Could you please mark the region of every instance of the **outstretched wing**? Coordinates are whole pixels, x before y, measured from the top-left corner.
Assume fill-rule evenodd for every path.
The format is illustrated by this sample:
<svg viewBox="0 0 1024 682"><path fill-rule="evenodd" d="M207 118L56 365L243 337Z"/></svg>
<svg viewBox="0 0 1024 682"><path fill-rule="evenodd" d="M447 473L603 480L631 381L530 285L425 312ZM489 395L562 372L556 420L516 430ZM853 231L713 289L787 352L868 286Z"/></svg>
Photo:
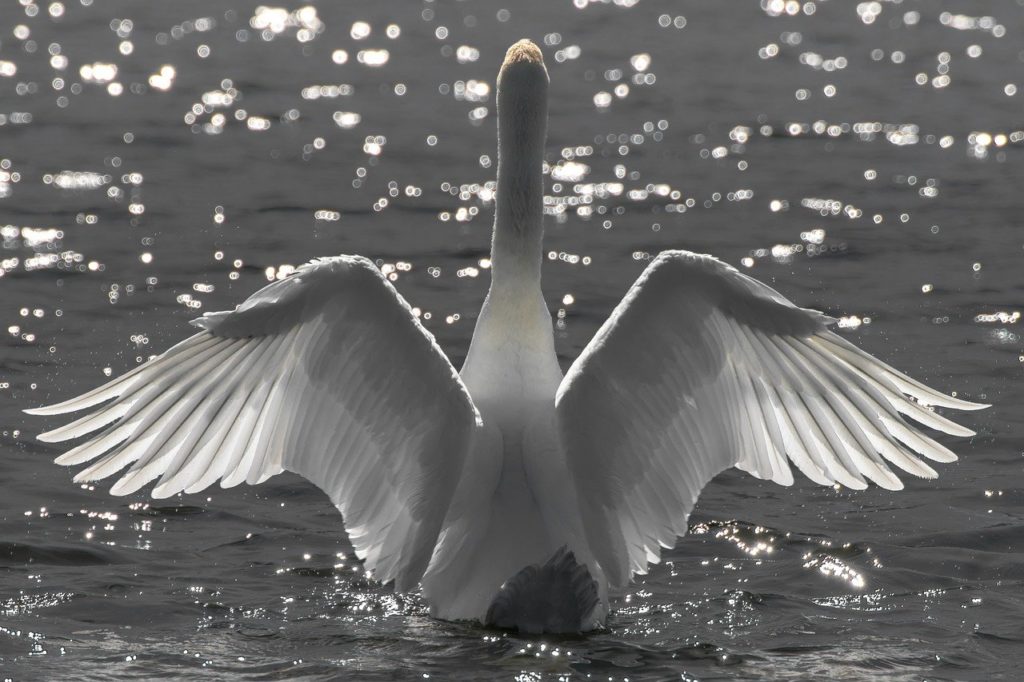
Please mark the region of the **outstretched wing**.
<svg viewBox="0 0 1024 682"><path fill-rule="evenodd" d="M571 474L576 483L589 543L613 586L626 585L632 573L642 573L687 530L687 519L703 486L732 465L787 486L792 483L791 463L816 483L865 488L867 479L889 490L903 487L889 466L930 479L938 474L916 455L944 463L957 459L951 451L916 430L902 416L951 435L968 436L974 433L929 410L927 405L969 410L985 407L940 394L878 361L827 329L831 319L815 311L798 308L772 289L711 257L680 251L666 251L652 262L569 370L558 391L557 410Z"/></svg>
<svg viewBox="0 0 1024 682"><path fill-rule="evenodd" d="M224 488L244 481L254 485L285 469L303 475L327 493L341 512L356 554L384 581L394 579L400 591L414 587L425 570L462 469L470 437L480 418L464 385L431 334L422 327L403 298L368 259L342 256L317 260L257 292L233 311L207 314L192 323L204 330L131 372L76 399L27 412L46 415L77 411L114 400L75 422L39 436L45 442L65 441L106 429L56 459L61 465L92 463L75 477L76 482L104 479L131 465L112 488L114 495L130 494L158 477L154 498L201 490L218 480Z"/></svg>

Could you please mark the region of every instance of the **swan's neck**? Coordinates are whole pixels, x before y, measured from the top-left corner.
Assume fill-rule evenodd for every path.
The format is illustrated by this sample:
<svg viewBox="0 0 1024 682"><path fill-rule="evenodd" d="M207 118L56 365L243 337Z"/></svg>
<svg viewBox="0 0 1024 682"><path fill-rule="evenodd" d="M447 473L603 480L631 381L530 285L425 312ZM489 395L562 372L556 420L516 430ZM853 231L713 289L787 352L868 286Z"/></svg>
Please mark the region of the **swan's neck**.
<svg viewBox="0 0 1024 682"><path fill-rule="evenodd" d="M553 399L561 375L555 353L551 317L541 292L543 192L542 163L546 129L548 79L540 51L529 41L521 41L510 48L498 78L498 182L491 256L491 287L479 317L462 375L476 401L496 392L504 396L531 393Z"/></svg>
<svg viewBox="0 0 1024 682"><path fill-rule="evenodd" d="M498 116L498 166L495 219L492 246L492 289L533 287L539 291L541 271L543 230L543 151L546 133L548 77L542 62L533 60L531 55L518 55L518 62L511 51L499 75L497 100Z"/></svg>

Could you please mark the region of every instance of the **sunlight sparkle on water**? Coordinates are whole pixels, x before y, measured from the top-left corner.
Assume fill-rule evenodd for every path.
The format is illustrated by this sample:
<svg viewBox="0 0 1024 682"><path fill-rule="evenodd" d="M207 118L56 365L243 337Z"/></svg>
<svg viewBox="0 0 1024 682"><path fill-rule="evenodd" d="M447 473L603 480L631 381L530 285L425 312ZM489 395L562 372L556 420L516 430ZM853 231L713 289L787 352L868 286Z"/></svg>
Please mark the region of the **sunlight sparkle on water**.
<svg viewBox="0 0 1024 682"><path fill-rule="evenodd" d="M281 34L294 29L296 39L300 42L310 42L325 30L325 24L320 20L316 8L311 6L306 6L290 11L284 8L278 7L258 6L249 23L252 28L260 32L261 37L268 41Z"/></svg>

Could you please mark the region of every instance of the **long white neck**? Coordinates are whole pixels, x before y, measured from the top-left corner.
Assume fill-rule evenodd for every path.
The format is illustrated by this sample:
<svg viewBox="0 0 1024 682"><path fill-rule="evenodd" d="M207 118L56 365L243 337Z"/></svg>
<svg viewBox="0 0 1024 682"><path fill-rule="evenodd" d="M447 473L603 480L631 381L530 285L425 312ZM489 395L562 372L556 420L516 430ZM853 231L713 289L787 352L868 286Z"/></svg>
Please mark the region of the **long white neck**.
<svg viewBox="0 0 1024 682"><path fill-rule="evenodd" d="M543 226L543 151L546 129L548 77L539 48L529 41L520 41L509 49L499 74L497 91L499 154L495 216L491 256L491 286L481 311L463 370L463 376L476 401L488 394L536 394L552 400L561 375L555 353L551 316L542 295L541 277Z"/></svg>
<svg viewBox="0 0 1024 682"><path fill-rule="evenodd" d="M492 246L492 291L503 288L519 288L532 284L539 289L543 238L543 152L546 134L548 77L540 52L531 42L521 41L510 48L498 77L497 102L498 124L498 162L496 206Z"/></svg>

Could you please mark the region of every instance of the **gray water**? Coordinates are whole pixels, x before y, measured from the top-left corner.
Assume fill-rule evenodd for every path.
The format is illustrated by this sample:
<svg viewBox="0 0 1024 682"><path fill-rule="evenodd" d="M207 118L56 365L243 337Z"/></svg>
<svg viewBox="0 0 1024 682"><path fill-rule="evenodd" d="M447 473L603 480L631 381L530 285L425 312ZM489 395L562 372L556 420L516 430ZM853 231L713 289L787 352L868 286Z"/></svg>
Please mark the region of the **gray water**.
<svg viewBox="0 0 1024 682"><path fill-rule="evenodd" d="M1014 679L1024 656L1024 473L1021 190L1024 179L1023 2L583 2L314 2L314 10L257 11L257 2L2 1L0 27L0 679L601 679ZM78 394L188 335L187 319L236 304L270 279L315 256L355 252L379 260L459 366L486 288L495 136L494 78L506 45L524 36L542 43L552 82L547 162L552 165L544 279L563 365L575 357L652 255L668 247L710 252L771 284L797 303L842 318L845 337L932 386L996 406L960 419L979 432L972 440L941 439L962 455L934 481L910 480L902 493L820 488L803 479L787 489L730 471L708 485L679 546L614 604L607 631L576 638L533 638L431 620L417 595L398 595L363 576L327 497L296 477L160 501L110 497L103 486L76 486L34 435L58 421L24 416L19 410Z"/></svg>

